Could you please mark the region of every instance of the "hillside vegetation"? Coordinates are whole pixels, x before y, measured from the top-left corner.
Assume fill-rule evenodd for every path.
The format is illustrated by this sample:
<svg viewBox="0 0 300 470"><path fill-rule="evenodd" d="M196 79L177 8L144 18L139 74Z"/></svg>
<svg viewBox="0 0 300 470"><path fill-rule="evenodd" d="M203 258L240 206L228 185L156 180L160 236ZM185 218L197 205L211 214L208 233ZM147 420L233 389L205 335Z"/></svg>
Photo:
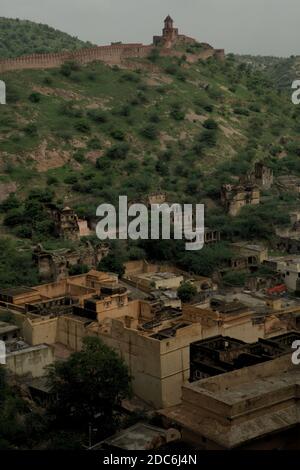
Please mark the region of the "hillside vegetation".
<svg viewBox="0 0 300 470"><path fill-rule="evenodd" d="M262 71L267 74L274 84L274 85L280 89L290 90L293 81L299 79L300 75L300 56L292 56L288 58L284 58L268 56L235 55L237 62L242 63L249 65L258 70Z"/></svg>
<svg viewBox="0 0 300 470"><path fill-rule="evenodd" d="M294 195L280 192L276 187L262 195L262 205L245 207L237 218L232 218L225 214L220 202L221 184L235 182L252 170L256 161L263 161L273 169L276 176L283 174L294 174L300 176L300 117L299 108L291 104L290 96L277 89L264 73L239 63L231 56L223 63L214 59L187 65L185 58L163 58L154 53L149 59L142 61L132 60L132 70L95 63L84 66L69 62L59 69L12 72L4 75L8 92L8 105L4 108L0 118L0 186L10 182L16 184L16 194L1 204L3 231L15 243L28 247L40 241L50 244L52 236L51 224L44 209L44 203L52 201L61 206L67 203L83 217L95 217L96 207L103 202L117 204L119 195L128 195L129 199L136 201L152 191L163 190L167 192L169 200L179 202L205 202L206 206L206 224L222 231L223 240L244 239L270 239L274 234L274 226L288 223L288 212L299 203ZM184 254L174 243L172 249L156 242L155 247L140 245L134 255L156 257L175 261L181 266L202 274L210 274L216 266L224 260L226 246L190 255Z"/></svg>
<svg viewBox="0 0 300 470"><path fill-rule="evenodd" d="M77 49L84 47L91 46L90 43L84 42L63 32L57 30L46 25L33 22L27 20L11 19L0 17L0 58L7 58L36 53L43 53L58 52Z"/></svg>

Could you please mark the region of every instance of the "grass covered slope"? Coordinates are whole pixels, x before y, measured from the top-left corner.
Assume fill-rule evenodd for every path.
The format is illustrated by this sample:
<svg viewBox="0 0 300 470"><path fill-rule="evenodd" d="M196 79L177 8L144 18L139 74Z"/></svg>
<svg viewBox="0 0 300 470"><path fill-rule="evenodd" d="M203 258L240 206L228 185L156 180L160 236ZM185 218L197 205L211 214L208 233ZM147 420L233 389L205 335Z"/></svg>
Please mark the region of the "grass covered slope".
<svg viewBox="0 0 300 470"><path fill-rule="evenodd" d="M91 45L67 34L50 27L48 25L40 24L26 20L12 19L0 17L0 59L14 57L36 53L46 53L77 49Z"/></svg>
<svg viewBox="0 0 300 470"><path fill-rule="evenodd" d="M31 262L31 251L34 244L42 242L47 249L62 247L66 243L53 238L52 223L45 211L45 203L54 202L62 207L66 203L74 208L81 217L95 217L96 207L103 202L118 204L118 195L127 195L133 202L158 189L166 191L170 201L206 204L206 225L221 230L223 240L270 240L274 234L276 225L282 226L289 222L288 212L297 206L299 199L274 185L271 191L263 192L260 206L246 206L235 219L225 214L220 202L220 190L222 183L233 183L253 169L255 161L262 160L273 169L275 176L286 174L300 175L300 108L291 104L290 96L277 89L265 75L229 58L223 63L213 59L192 64L186 63L185 58L162 58L155 54L148 60L131 62L135 70L108 67L100 62L83 66L72 63L66 64L59 69L23 71L6 73L3 77L7 85L7 105L1 108L0 125L0 196L5 198L8 185L16 186L16 193L0 204L1 234L9 238L2 240L3 251L12 251L8 263L0 274L0 284L5 285L33 284L37 274ZM229 255L225 244L190 254L175 243L138 244L116 258L119 264L130 256L164 259L202 275L210 275ZM18 263L24 267L19 279L13 274Z"/></svg>
<svg viewBox="0 0 300 470"><path fill-rule="evenodd" d="M300 112L291 104L289 96L277 90L262 73L237 64L231 56L224 63L214 60L189 64L183 59L152 57L152 61L134 61L136 72L96 63L83 67L73 64L66 64L60 69L5 73L8 93L8 103L0 117L0 184L15 183L17 200L2 204L4 228L19 238L49 238L47 223L41 224L42 215L35 206L33 215L28 216L28 208L32 203L32 190L36 191L40 199L63 204L66 200L82 217L95 216L96 207L103 202L118 204L118 195L128 195L129 199L135 200L150 192L160 189L167 191L170 199L179 202L206 202L207 224L220 229L229 240L235 237L267 238L271 235L274 224L287 223L288 212L297 202L293 195L281 194L276 188L263 195L262 205L255 207L246 207L237 218L232 219L225 214L220 204L220 188L223 183L235 182L253 168L256 161L261 160L273 168L275 175L288 174L300 174Z"/></svg>
<svg viewBox="0 0 300 470"><path fill-rule="evenodd" d="M235 55L236 60L240 63L247 64L267 74L274 84L276 86L280 89L291 90L292 82L300 77L300 56L293 56L286 58L281 57L263 56L239 55Z"/></svg>

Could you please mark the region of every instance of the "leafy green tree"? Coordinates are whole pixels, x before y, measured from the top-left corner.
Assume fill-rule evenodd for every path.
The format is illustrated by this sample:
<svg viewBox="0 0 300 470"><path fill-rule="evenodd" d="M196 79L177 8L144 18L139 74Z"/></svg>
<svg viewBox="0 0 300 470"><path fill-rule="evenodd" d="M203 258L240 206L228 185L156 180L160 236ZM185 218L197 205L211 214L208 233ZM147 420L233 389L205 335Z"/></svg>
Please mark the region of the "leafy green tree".
<svg viewBox="0 0 300 470"><path fill-rule="evenodd" d="M13 209L18 209L16 208L20 207L20 201L19 201L14 193L11 193L0 205L0 211L5 213L6 212Z"/></svg>
<svg viewBox="0 0 300 470"><path fill-rule="evenodd" d="M32 258L32 253L29 251L22 250L17 250L15 243L13 241L6 238L0 238L0 284L2 288L7 287L15 287L24 285L31 286L39 283L39 279L37 269L34 264Z"/></svg>
<svg viewBox="0 0 300 470"><path fill-rule="evenodd" d="M41 99L41 94L37 92L32 92L34 93L30 94L28 99L33 103L39 103Z"/></svg>
<svg viewBox="0 0 300 470"><path fill-rule="evenodd" d="M122 260L117 254L113 252L114 253L109 253L106 257L102 259L97 268L99 271L110 272L118 274L120 276L122 276L125 272Z"/></svg>
<svg viewBox="0 0 300 470"><path fill-rule="evenodd" d="M101 429L104 434L112 432L118 423L118 410L122 399L129 397L131 392L130 379L126 365L116 352L107 346L99 339L95 337L86 337L83 341L83 347L81 352L73 353L67 361L57 362L49 367L48 380L51 390L56 395L56 401L49 407L49 412L54 418L57 424L62 425L64 429L87 429L89 423L97 418L101 425Z"/></svg>
<svg viewBox="0 0 300 470"><path fill-rule="evenodd" d="M125 143L123 143L116 145L113 146L107 150L106 154L108 158L119 159L125 159L130 149L130 148L129 144L124 142ZM101 158L99 162L100 164L101 162Z"/></svg>
<svg viewBox="0 0 300 470"><path fill-rule="evenodd" d="M157 138L159 133L157 127L155 126L156 125L150 124L148 125L142 129L141 134L146 138L150 140L154 140Z"/></svg>
<svg viewBox="0 0 300 470"><path fill-rule="evenodd" d="M204 127L209 130L214 130L218 129L218 124L215 120L210 118L211 119L207 119L203 124Z"/></svg>
<svg viewBox="0 0 300 470"><path fill-rule="evenodd" d="M196 295L197 291L196 287L191 283L189 282L185 282L179 287L177 292L178 296L182 302L187 303L191 301L195 295Z"/></svg>

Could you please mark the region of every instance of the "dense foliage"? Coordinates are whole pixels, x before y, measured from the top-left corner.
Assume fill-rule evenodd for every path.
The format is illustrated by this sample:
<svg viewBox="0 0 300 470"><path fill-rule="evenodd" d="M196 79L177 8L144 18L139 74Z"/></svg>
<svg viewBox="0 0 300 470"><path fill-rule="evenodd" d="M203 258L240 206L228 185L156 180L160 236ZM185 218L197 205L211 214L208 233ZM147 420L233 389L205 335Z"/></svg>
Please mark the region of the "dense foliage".
<svg viewBox="0 0 300 470"><path fill-rule="evenodd" d="M44 53L57 52L82 48L91 45L74 37L43 24L38 24L30 21L17 19L0 18L0 58L7 58L36 53Z"/></svg>

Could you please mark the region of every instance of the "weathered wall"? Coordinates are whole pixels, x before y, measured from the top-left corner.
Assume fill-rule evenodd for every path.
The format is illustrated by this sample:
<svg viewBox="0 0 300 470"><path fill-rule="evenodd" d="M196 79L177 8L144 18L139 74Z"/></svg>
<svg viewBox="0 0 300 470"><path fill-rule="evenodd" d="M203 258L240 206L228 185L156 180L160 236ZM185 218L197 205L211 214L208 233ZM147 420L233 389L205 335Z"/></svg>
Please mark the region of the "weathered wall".
<svg viewBox="0 0 300 470"><path fill-rule="evenodd" d="M34 320L31 320L27 317L23 324L23 335L26 342L27 343L33 346L41 344L48 344L50 345L56 343L57 331L57 322L58 318Z"/></svg>
<svg viewBox="0 0 300 470"><path fill-rule="evenodd" d="M48 366L54 362L54 353L52 348L44 344L40 345L35 347L28 348L8 354L6 366L12 373L16 375L21 376L29 374L33 377L42 377L45 373L44 367Z"/></svg>
<svg viewBox="0 0 300 470"><path fill-rule="evenodd" d="M69 61L74 61L80 64L86 64L95 61L101 61L110 65L119 65L126 62L126 59L135 58L146 58L154 47L153 45L144 45L140 43L134 43L132 44L119 44L107 46L101 46L90 48L84 48L76 51L68 52L44 54L36 54L18 57L17 58L0 60L0 73L17 70L34 69L43 69L56 68ZM194 62L200 59L205 60L213 56L222 61L225 57L224 50L208 47L196 54L187 54L187 58L188 62ZM164 48L159 52L164 56L182 56L182 52L171 49Z"/></svg>
<svg viewBox="0 0 300 470"><path fill-rule="evenodd" d="M46 54L36 54L18 57L13 59L5 59L0 61L0 73L16 70L33 69L43 69L59 67L64 63L68 61L74 61L81 64L89 63L95 61L102 61L109 64L120 64L123 59L134 57L145 58L149 53L153 46L145 46L142 44L119 44L121 45L102 46L91 48L82 49L77 51L69 52Z"/></svg>
<svg viewBox="0 0 300 470"><path fill-rule="evenodd" d="M130 375L134 378L132 384L134 393L143 400L157 409L178 404L181 402L181 388L184 382L189 379L190 369L189 347L190 343L201 338L201 329L200 325L192 325L177 331L176 337L161 341L150 337L142 335L139 331L124 327L123 321L113 320L107 326L107 331L94 331L107 345L115 349L125 361L128 366Z"/></svg>
<svg viewBox="0 0 300 470"><path fill-rule="evenodd" d="M74 351L80 351L82 348L82 340L86 334L86 326L88 322L83 319L78 319L72 316L63 316L58 318L58 325L57 332L56 341L73 350Z"/></svg>

